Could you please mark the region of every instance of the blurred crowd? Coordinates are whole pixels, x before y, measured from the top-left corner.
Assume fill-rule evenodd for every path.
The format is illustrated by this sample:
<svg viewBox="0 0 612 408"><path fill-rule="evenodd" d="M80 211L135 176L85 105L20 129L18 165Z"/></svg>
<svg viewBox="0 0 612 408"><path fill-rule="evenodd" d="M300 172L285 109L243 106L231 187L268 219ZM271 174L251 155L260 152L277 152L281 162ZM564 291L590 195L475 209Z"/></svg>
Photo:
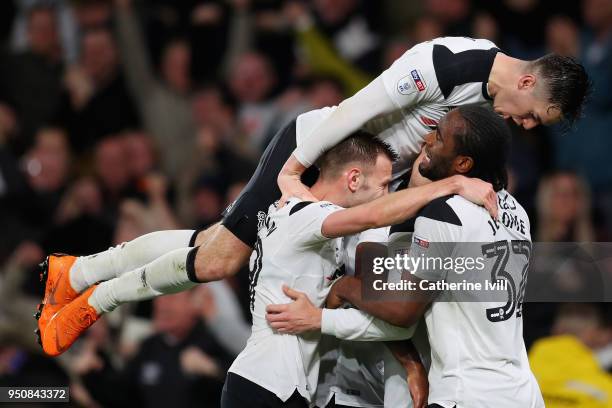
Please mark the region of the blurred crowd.
<svg viewBox="0 0 612 408"><path fill-rule="evenodd" d="M414 44L444 35L489 38L511 56L532 60L548 52L574 56L584 64L595 85L584 118L573 128L538 128L529 132L512 125L511 190L531 215L533 240L552 242L610 241L612 234L612 137L606 132L612 128L612 2L608 0L555 1L551 0L425 0L416 2L389 0L184 0L9 0L0 2L0 340L0 385L71 385L73 404L84 406L217 406L226 368L249 336L248 273L239 273L234 279L117 310L95 325L74 350L56 361L42 357L35 341L33 311L42 294L36 266L49 253L92 254L154 230L204 227L215 222L249 179L262 152L277 130L304 111L336 104L360 89ZM525 335L528 345L550 335L571 335L595 357L603 371L612 369L612 314L605 304L560 305L531 303L525 306Z"/></svg>

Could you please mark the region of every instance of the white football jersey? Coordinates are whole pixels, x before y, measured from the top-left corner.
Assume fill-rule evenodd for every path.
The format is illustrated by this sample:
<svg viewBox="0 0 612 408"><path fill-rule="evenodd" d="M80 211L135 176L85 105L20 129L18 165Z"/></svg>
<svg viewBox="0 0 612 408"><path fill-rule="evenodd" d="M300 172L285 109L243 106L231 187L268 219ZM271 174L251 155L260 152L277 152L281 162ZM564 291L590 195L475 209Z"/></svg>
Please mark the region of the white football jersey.
<svg viewBox="0 0 612 408"><path fill-rule="evenodd" d="M380 75L386 93L397 109L394 111L369 120L363 128L391 145L400 156L400 160L394 164L394 178L404 173L414 157L420 150L425 135L435 129L439 120L454 107L472 103L491 103L486 86L495 56L499 50L495 44L488 40L463 37L443 37L418 44L407 51ZM333 106L307 112L297 117L297 146L325 119L337 108ZM366 105L362 108L367 112L371 107ZM367 105L367 98L362 99Z"/></svg>
<svg viewBox="0 0 612 408"><path fill-rule="evenodd" d="M252 333L245 348L234 361L229 371L241 376L276 394L284 402L297 390L307 401L312 401L317 385L320 361L318 347L321 334L313 332L300 335L279 334L271 329L265 318L267 305L292 302L282 291L283 284L305 293L314 305L321 307L324 303L332 283L338 276L339 269L342 264L342 238L330 239L321 235L321 227L326 217L342 208L325 201L311 203L292 198L281 210L271 205L267 214L263 212L258 213L258 238L250 260L251 278L250 300L253 320Z"/></svg>
<svg viewBox="0 0 612 408"><path fill-rule="evenodd" d="M317 394L317 406L324 407L334 398L337 405L367 408L398 407L412 408L412 401L408 390L405 370L380 340L387 338L391 341L411 337L413 332L409 329L395 329L390 325L380 325L378 331L369 329L365 326L375 322L374 327L383 322L378 319L364 320L357 315L348 313L357 309L330 311L324 308L321 331L325 333L327 323L332 323L328 319L336 314L334 335L340 338L325 335L321 338L329 346L322 358ZM351 276L355 274L355 260L357 246L363 242L386 242L389 235L389 227L364 231L360 234L344 237L343 245L344 273ZM370 341L359 341L362 335L371 333Z"/></svg>
<svg viewBox="0 0 612 408"><path fill-rule="evenodd" d="M447 408L477 408L481 407L514 408L539 408L544 406L539 387L530 369L523 337L522 304L531 250L530 223L526 213L520 204L506 190L498 191L499 221L494 221L483 207L478 206L459 196L448 196L433 201L420 212L414 224L414 234L403 250L409 248L409 257L468 259L481 259L480 275L457 275L457 269L417 268L415 275L430 282L458 282L472 276L493 281L505 281L507 286L494 298L483 298L484 291L468 291L442 290L425 313L425 319L431 351L429 404L435 403ZM390 246L403 251L397 241L403 233L394 228L390 238ZM433 243L454 243L442 246Z"/></svg>
<svg viewBox="0 0 612 408"><path fill-rule="evenodd" d="M335 404L357 407L374 408L382 407L384 400L384 367L383 356L387 350L383 343L375 342L362 342L339 340L338 345L338 355L335 379L335 383L331 386L331 392L328 401L335 395ZM343 255L346 274L351 276L355 275L355 258L357 245L362 242L386 242L388 238L389 228L386 227L367 231L345 238Z"/></svg>

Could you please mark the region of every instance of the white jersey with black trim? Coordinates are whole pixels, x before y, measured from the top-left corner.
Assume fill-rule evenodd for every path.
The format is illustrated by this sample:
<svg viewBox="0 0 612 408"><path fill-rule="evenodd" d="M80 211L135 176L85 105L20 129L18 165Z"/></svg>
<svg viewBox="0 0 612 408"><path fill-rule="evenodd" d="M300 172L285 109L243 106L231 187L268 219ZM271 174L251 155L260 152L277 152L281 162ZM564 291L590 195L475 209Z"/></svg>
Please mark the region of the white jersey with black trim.
<svg viewBox="0 0 612 408"><path fill-rule="evenodd" d="M433 201L419 213L414 224L414 233L410 242L401 247L396 240L403 234L400 230L391 234L390 243L398 252L409 248L409 256L415 258L464 260L472 258L480 271L479 279L502 280L508 284L497 298L483 298L484 292L478 290L463 292L442 289L424 315L431 349L430 387L429 402L448 408L478 408L482 407L513 408L540 408L545 406L538 385L530 369L523 337L522 302L531 252L530 224L526 213L520 204L506 190L497 193L500 212L499 220L493 220L486 210L458 196L445 197ZM419 267L414 275L430 282L460 282L470 275L458 274L459 269L438 269L434 266L427 269ZM441 242L454 244L434 245Z"/></svg>
<svg viewBox="0 0 612 408"><path fill-rule="evenodd" d="M401 157L394 167L394 178L404 173L415 154L419 152L424 136L437 126L438 121L454 107L472 103L488 104L490 100L486 86L495 57L499 49L489 40L460 37L443 37L418 44L407 51L377 78L347 101L351 107L340 115L330 116L339 106L324 108L307 112L297 117L297 147L294 153L303 164L312 164L321 153L341 141L360 126L390 144Z"/></svg>
<svg viewBox="0 0 612 408"><path fill-rule="evenodd" d="M358 313L356 309L329 310L324 308L320 332L332 334L337 348L328 352L323 358L327 362L321 365L329 368L320 372L317 393L317 406L324 407L334 398L337 405L366 408L399 407L412 408L412 400L406 384L406 371L385 345L378 341L366 341L336 340L336 335L340 338L355 338L359 335L354 329L355 324L349 320L354 317L356 322L360 320L350 312ZM355 260L356 250L360 243L377 242L386 243L389 236L389 227L365 231L360 234L344 238L344 263L346 275L353 276L355 272ZM370 331L373 340L378 340L378 336L385 335L390 336L389 340L399 340L391 336L402 334L401 330L394 329L392 325L384 326L379 319L364 320L362 331ZM380 328L379 333L365 327L373 322ZM406 334L411 333L406 338L411 336L412 330L403 329ZM330 336L326 335L322 338L328 341ZM333 364L334 358L338 362Z"/></svg>
<svg viewBox="0 0 612 408"><path fill-rule="evenodd" d="M342 263L342 238L330 239L322 235L321 228L326 217L342 208L325 201L310 203L291 198L285 206L279 209L272 205L267 213L258 213L258 238L250 261L251 275L250 301L253 320L252 333L245 348L234 361L229 371L241 376L272 392L285 402L297 390L307 401L312 401L316 389L319 372L319 362L318 347L321 333L308 333L298 336L278 333L272 330L265 319L267 305L288 303L292 300L283 293L282 286L286 285L306 294L313 304L319 307L323 305L331 285L338 275L338 271Z"/></svg>
<svg viewBox="0 0 612 408"><path fill-rule="evenodd" d="M384 398L384 369L383 354L387 347L377 342L359 342L343 340L338 341L338 355L335 379L335 383L331 385L330 395L327 400L328 402L335 394L335 403L340 405L369 408L378 408L383 406ZM363 242L386 242L388 238L389 227L369 230L349 237L345 237L343 254L344 258L345 273L350 276L355 276L355 260L357 246Z"/></svg>

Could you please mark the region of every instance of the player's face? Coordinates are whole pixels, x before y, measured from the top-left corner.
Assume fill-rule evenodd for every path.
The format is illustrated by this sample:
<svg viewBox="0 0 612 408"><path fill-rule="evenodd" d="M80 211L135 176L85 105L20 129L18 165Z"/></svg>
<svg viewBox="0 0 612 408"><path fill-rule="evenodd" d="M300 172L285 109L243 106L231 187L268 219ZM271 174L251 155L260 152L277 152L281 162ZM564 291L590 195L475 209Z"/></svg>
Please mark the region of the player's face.
<svg viewBox="0 0 612 408"><path fill-rule="evenodd" d="M424 149L425 155L419 165L419 171L421 175L431 180L439 180L452 175L453 162L456 156L454 146L454 139L453 135L455 130L459 124L456 119L460 114L456 111L451 111L441 119L436 130L428 134L425 138L425 144Z"/></svg>
<svg viewBox="0 0 612 408"><path fill-rule="evenodd" d="M561 120L561 112L549 102L544 90L535 87L535 77L532 75L524 75L519 80L518 86L511 89L500 89L494 97L493 107L496 112L506 119L512 119L517 125L527 129L531 129L539 125L551 125Z"/></svg>
<svg viewBox="0 0 612 408"><path fill-rule="evenodd" d="M365 203L371 201L388 194L389 190L389 184L392 178L392 162L385 154L379 154L377 158L376 164L369 169L364 174L363 184L360 187L354 194L354 204L356 205Z"/></svg>

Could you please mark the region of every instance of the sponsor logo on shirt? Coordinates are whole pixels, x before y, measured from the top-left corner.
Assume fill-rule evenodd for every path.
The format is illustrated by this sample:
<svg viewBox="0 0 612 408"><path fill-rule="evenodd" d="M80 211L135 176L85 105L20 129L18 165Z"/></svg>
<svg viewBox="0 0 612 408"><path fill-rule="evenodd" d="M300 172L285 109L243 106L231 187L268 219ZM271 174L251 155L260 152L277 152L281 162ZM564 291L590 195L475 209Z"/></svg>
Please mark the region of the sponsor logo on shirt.
<svg viewBox="0 0 612 408"><path fill-rule="evenodd" d="M424 116L421 115L420 118L421 122L425 125L429 127L433 128L437 127L437 121L431 118Z"/></svg>
<svg viewBox="0 0 612 408"><path fill-rule="evenodd" d="M411 76L419 92L421 92L425 90L426 89L426 85L420 74L418 70L417 71L416 69L411 71Z"/></svg>
<svg viewBox="0 0 612 408"><path fill-rule="evenodd" d="M413 242L423 248L429 248L430 243L426 240L419 237L415 235L413 238Z"/></svg>

